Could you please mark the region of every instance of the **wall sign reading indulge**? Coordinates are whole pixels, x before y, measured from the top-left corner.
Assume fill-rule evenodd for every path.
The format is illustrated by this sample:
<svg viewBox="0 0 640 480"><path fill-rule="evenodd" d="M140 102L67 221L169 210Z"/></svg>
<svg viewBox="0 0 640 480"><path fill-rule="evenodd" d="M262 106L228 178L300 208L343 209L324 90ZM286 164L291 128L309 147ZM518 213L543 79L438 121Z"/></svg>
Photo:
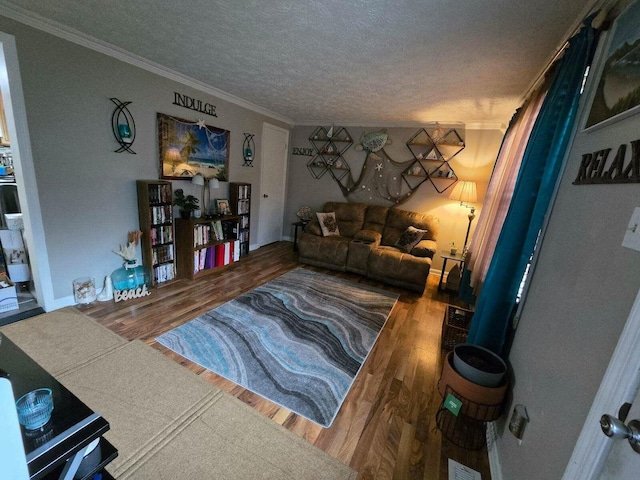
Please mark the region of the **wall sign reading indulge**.
<svg viewBox="0 0 640 480"><path fill-rule="evenodd" d="M174 100L173 104L184 107L188 109L216 117L217 117L216 106L209 103L205 103L201 100L198 100L186 95L179 94L178 92L174 92Z"/></svg>

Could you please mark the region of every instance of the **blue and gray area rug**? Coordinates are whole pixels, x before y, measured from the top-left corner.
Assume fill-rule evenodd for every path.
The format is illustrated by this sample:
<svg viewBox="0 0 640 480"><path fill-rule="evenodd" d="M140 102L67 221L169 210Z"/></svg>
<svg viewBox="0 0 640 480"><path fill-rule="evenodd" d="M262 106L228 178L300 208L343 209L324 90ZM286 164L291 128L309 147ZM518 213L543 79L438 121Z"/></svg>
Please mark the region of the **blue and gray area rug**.
<svg viewBox="0 0 640 480"><path fill-rule="evenodd" d="M323 274L300 268L288 273L158 337L158 342L188 359L324 427L330 426L338 412L357 374L365 361L397 300L397 295Z"/></svg>

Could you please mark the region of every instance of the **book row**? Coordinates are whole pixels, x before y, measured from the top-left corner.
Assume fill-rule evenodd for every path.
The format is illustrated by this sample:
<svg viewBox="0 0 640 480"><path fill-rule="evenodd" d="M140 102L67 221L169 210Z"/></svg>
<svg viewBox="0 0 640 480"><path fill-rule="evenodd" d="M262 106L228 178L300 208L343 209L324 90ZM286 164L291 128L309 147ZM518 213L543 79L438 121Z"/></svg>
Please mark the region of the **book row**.
<svg viewBox="0 0 640 480"><path fill-rule="evenodd" d="M167 263L169 264L159 265L153 268L154 272L154 278L156 283L161 283L169 281L175 279L175 269L173 263Z"/></svg>
<svg viewBox="0 0 640 480"><path fill-rule="evenodd" d="M248 214L250 210L250 200L248 199L242 199L237 201L237 213L240 214Z"/></svg>
<svg viewBox="0 0 640 480"><path fill-rule="evenodd" d="M173 244L166 245L160 245L153 249L153 264L155 265L170 262L172 262L174 258L174 251Z"/></svg>
<svg viewBox="0 0 640 480"><path fill-rule="evenodd" d="M238 188L238 198L241 199L248 199L249 197L250 185L239 185Z"/></svg>
<svg viewBox="0 0 640 480"><path fill-rule="evenodd" d="M149 185L149 203L172 203L171 190L171 185L167 184L159 184L155 185Z"/></svg>
<svg viewBox="0 0 640 480"><path fill-rule="evenodd" d="M227 265L239 260L241 251L240 248L240 243L237 239L233 241L224 243L198 250L194 254L194 275L203 270L204 270Z"/></svg>
<svg viewBox="0 0 640 480"><path fill-rule="evenodd" d="M173 242L173 226L161 226L155 227L150 229L151 245L154 246L160 244L170 243Z"/></svg>
<svg viewBox="0 0 640 480"><path fill-rule="evenodd" d="M249 230L247 229L243 229L245 230L240 230L238 234L238 238L237 239L241 242L248 242L249 240Z"/></svg>
<svg viewBox="0 0 640 480"><path fill-rule="evenodd" d="M194 226L194 247L197 247L218 241L230 240L234 239L238 228L238 223L231 221L223 221L218 220L208 223L203 223Z"/></svg>
<svg viewBox="0 0 640 480"><path fill-rule="evenodd" d="M157 225L167 223L172 221L173 217L173 211L171 205L167 205L163 206L151 206L151 218L152 224Z"/></svg>

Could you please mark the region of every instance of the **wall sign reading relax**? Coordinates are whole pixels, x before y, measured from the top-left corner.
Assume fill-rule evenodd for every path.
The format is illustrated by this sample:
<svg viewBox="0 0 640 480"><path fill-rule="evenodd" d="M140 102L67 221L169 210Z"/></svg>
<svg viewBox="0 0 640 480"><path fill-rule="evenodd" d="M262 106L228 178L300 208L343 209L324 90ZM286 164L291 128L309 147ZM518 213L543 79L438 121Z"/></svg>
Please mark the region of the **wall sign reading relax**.
<svg viewBox="0 0 640 480"><path fill-rule="evenodd" d="M590 153L583 154L580 167L576 178L573 183L574 185L597 184L634 183L640 183L640 139L630 142L631 148L630 158L626 160L627 144L621 144L618 149L614 157L610 159L611 148L609 148Z"/></svg>
<svg viewBox="0 0 640 480"><path fill-rule="evenodd" d="M205 103L201 100L198 100L186 95L183 95L177 92L174 92L174 100L173 104L184 107L188 109L216 117L217 117L216 106L209 103Z"/></svg>

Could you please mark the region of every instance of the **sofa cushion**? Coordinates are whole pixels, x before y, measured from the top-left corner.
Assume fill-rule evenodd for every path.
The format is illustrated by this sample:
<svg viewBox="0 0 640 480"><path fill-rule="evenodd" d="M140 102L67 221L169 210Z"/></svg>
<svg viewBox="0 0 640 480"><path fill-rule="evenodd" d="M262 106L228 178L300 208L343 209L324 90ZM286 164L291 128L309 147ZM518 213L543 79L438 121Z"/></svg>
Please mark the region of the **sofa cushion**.
<svg viewBox="0 0 640 480"><path fill-rule="evenodd" d="M372 249L368 259L368 277L391 284L418 291L423 292L426 285L426 280L431 266L432 258L424 257L420 257L405 253L394 247L390 246L383 246Z"/></svg>
<svg viewBox="0 0 640 480"><path fill-rule="evenodd" d="M348 250L351 239L340 236L334 236L324 237L302 232L298 246L299 252L299 258L302 262L331 269L344 271L347 261Z"/></svg>
<svg viewBox="0 0 640 480"><path fill-rule="evenodd" d="M397 242L393 245L407 253L410 253L413 248L422 240L423 236L428 231L424 230L418 229L410 225L401 235Z"/></svg>
<svg viewBox="0 0 640 480"><path fill-rule="evenodd" d="M316 213L320 225L323 236L336 236L340 235L340 233L334 212L327 213Z"/></svg>
<svg viewBox="0 0 640 480"><path fill-rule="evenodd" d="M323 212L335 212L338 227L341 235L346 237L353 238L357 232L361 230L363 226L365 217L365 213L367 209L367 205L362 203L328 202L323 207Z"/></svg>
<svg viewBox="0 0 640 480"><path fill-rule="evenodd" d="M411 251L410 253L415 256L433 258L437 250L437 243L432 240L421 240Z"/></svg>
<svg viewBox="0 0 640 480"><path fill-rule="evenodd" d="M322 231L319 223L318 220L314 220L310 222L309 222L303 230L303 232L309 233L318 236L322 236Z"/></svg>
<svg viewBox="0 0 640 480"><path fill-rule="evenodd" d="M381 234L383 233L388 213L390 209L388 207L373 205L369 205L366 211L365 219L364 221L363 230L368 230L377 232Z"/></svg>
<svg viewBox="0 0 640 480"><path fill-rule="evenodd" d="M364 241L362 242L379 245L381 239L381 235L379 232L368 230L362 230L357 232L353 239Z"/></svg>
<svg viewBox="0 0 640 480"><path fill-rule="evenodd" d="M403 210L395 208L390 208L383 233L381 245L394 246L404 231L410 226L426 231L422 238L425 240L437 240L438 226L438 222L437 218L431 215Z"/></svg>

